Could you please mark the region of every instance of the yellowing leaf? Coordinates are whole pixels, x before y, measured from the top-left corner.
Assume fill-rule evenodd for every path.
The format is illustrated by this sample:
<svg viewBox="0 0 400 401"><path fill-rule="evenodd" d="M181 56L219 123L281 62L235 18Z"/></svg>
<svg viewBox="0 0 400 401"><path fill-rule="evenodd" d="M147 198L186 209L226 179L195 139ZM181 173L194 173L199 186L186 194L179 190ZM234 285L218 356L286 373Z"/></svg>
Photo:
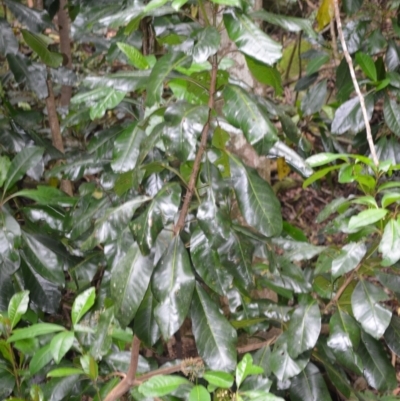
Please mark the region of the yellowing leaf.
<svg viewBox="0 0 400 401"><path fill-rule="evenodd" d="M322 2L318 10L316 18L318 23L318 30L322 30L325 26L329 24L331 20L334 16L334 0L322 0Z"/></svg>
<svg viewBox="0 0 400 401"><path fill-rule="evenodd" d="M277 166L278 178L281 182L290 172L291 171L289 166L286 162L285 158L283 157L279 157L277 160Z"/></svg>

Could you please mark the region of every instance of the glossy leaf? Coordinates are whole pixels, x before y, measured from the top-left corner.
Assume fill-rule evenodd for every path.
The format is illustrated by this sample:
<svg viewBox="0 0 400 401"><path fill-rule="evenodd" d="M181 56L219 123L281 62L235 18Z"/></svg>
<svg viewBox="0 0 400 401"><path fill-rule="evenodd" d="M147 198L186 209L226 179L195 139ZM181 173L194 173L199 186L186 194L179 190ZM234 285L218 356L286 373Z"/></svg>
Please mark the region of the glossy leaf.
<svg viewBox="0 0 400 401"><path fill-rule="evenodd" d="M112 270L111 275L111 296L114 301L116 316L123 327L127 326L133 319L144 297L148 287L153 269L153 262L151 257L142 256L142 255L136 242L127 250L125 255Z"/></svg>
<svg viewBox="0 0 400 401"><path fill-rule="evenodd" d="M225 101L223 109L225 115L229 123L242 130L247 140L256 150L261 155L266 155L277 140L277 130L263 110L258 107L257 103L253 97L240 87L235 85L226 85L223 92L224 101Z"/></svg>
<svg viewBox="0 0 400 401"><path fill-rule="evenodd" d="M213 370L214 371L206 371L203 376L206 381L210 384L216 387L228 389L231 388L234 382L234 377L230 374L226 372Z"/></svg>
<svg viewBox="0 0 400 401"><path fill-rule="evenodd" d="M366 245L362 242L358 243L353 242L348 244L343 247L339 256L332 260L332 274L333 278L337 278L354 269L355 269L362 260L365 255L367 251Z"/></svg>
<svg viewBox="0 0 400 401"><path fill-rule="evenodd" d="M75 298L72 308L71 313L71 318L73 325L78 324L81 319L90 309L94 305L96 294L95 288L91 287L80 294Z"/></svg>
<svg viewBox="0 0 400 401"><path fill-rule="evenodd" d="M18 196L27 198L35 201L38 205L57 206L72 206L76 203L76 199L72 197L68 196L63 192L54 187L48 186L44 186L38 185L36 189L27 189L19 191L13 194L13 198L14 197Z"/></svg>
<svg viewBox="0 0 400 401"><path fill-rule="evenodd" d="M312 299L305 303L300 304L293 314L291 318L288 330L288 342L287 349L291 358L296 359L301 354L313 348L317 342L321 328L321 317L319 308L317 302Z"/></svg>
<svg viewBox="0 0 400 401"><path fill-rule="evenodd" d="M62 326L50 323L37 323L37 324L24 328L14 330L12 335L8 338L7 342L15 342L15 341L38 337L39 336L47 334L54 333L65 330L66 329Z"/></svg>
<svg viewBox="0 0 400 401"><path fill-rule="evenodd" d="M385 330L384 338L386 343L392 352L396 353L397 357L398 356L400 355L400 318L394 315L393 315L390 323L386 331Z"/></svg>
<svg viewBox="0 0 400 401"><path fill-rule="evenodd" d="M348 228L351 230L355 229L359 229L365 226L376 223L384 218L388 212L388 209L377 208L375 209L371 209L365 210L361 212L356 216L352 216L349 222Z"/></svg>
<svg viewBox="0 0 400 401"><path fill-rule="evenodd" d="M195 385L192 389L189 394L189 401L211 401L211 396L210 394L204 386L200 385Z"/></svg>
<svg viewBox="0 0 400 401"><path fill-rule="evenodd" d="M207 61L209 57L215 54L219 48L221 39L218 30L212 26L208 26L201 30L196 37L196 43L193 48L193 58L194 62L198 63L202 63Z"/></svg>
<svg viewBox="0 0 400 401"><path fill-rule="evenodd" d="M387 300L388 296L382 289L371 283L364 280L360 280L355 288L351 297L351 303L353 312L356 319L361 325L364 330L373 337L377 339L380 339L389 325L391 320L392 313L378 303L378 302Z"/></svg>
<svg viewBox="0 0 400 401"><path fill-rule="evenodd" d="M186 379L176 375L169 375L171 376L163 375L154 376L145 382L140 385L138 389L140 393L147 397L160 397L168 394L172 392L182 385L191 383Z"/></svg>
<svg viewBox="0 0 400 401"><path fill-rule="evenodd" d="M255 172L245 167L237 157L230 154L230 163L232 182L239 205L240 210L247 223L251 225L264 235L268 237L279 235L282 229L282 219L280 211L280 204L269 184L261 179Z"/></svg>
<svg viewBox="0 0 400 401"><path fill-rule="evenodd" d="M223 20L229 37L237 46L240 51L246 55L251 57L267 65L273 65L282 57L281 46L267 35L245 14L243 14L238 10L229 9L224 13Z"/></svg>
<svg viewBox="0 0 400 401"><path fill-rule="evenodd" d="M393 390L397 386L397 382L395 370L391 364L389 359L381 343L362 331L360 347L358 351L363 362L364 368L364 376L371 387L381 391Z"/></svg>
<svg viewBox="0 0 400 401"><path fill-rule="evenodd" d="M26 147L14 157L8 170L7 177L5 181L4 188L4 193L25 175L28 170L38 164L42 157L44 150L43 148L35 147Z"/></svg>
<svg viewBox="0 0 400 401"><path fill-rule="evenodd" d="M392 132L398 136L400 136L400 108L396 100L392 99L388 96L385 96L383 108L384 114L384 118L387 125Z"/></svg>
<svg viewBox="0 0 400 401"><path fill-rule="evenodd" d="M358 97L356 97L349 100L344 103L336 110L334 119L332 122L331 130L333 134L343 134L349 131L356 133L360 132L361 130L365 128L365 124L362 113ZM371 119L374 107L374 103L373 96L367 95L365 98L365 102L368 118Z"/></svg>
<svg viewBox="0 0 400 401"><path fill-rule="evenodd" d="M134 169L140 153L140 146L146 137L144 132L138 124L132 123L118 135L114 142L113 159L111 166L114 172L122 173Z"/></svg>
<svg viewBox="0 0 400 401"><path fill-rule="evenodd" d="M330 153L328 152L326 153L319 153L312 156L306 159L306 163L307 163L312 167L318 167L340 159L346 161L344 162L348 162L349 159L347 154Z"/></svg>
<svg viewBox="0 0 400 401"><path fill-rule="evenodd" d="M198 351L207 366L215 370L232 371L236 365L236 345L237 337L236 332L219 310L217 305L213 302L203 288L197 283L193 297L191 311L192 327Z"/></svg>
<svg viewBox="0 0 400 401"><path fill-rule="evenodd" d="M59 364L65 355L71 348L74 342L75 337L73 332L69 331L63 331L63 332L56 334L53 338L50 343L50 347L52 354L54 360L56 364Z"/></svg>
<svg viewBox="0 0 400 401"><path fill-rule="evenodd" d="M133 46L129 45L130 44L118 42L117 45L120 50L126 55L130 63L135 67L141 70L144 70L149 68L150 67L148 62L141 52Z"/></svg>
<svg viewBox="0 0 400 401"><path fill-rule="evenodd" d="M251 355L249 354L245 354L241 361L237 364L236 371L236 383L239 388L245 379L250 375L258 375L264 373L264 369L256 365L253 365L253 360Z"/></svg>
<svg viewBox="0 0 400 401"><path fill-rule="evenodd" d="M114 323L114 306L113 306L101 311L98 321L97 327L92 340L90 350L90 355L97 361L102 359L105 355L109 354L110 348L112 345L112 339L110 333L110 327L112 327ZM128 341L132 341L130 336Z"/></svg>
<svg viewBox="0 0 400 401"><path fill-rule="evenodd" d="M18 52L18 42L8 22L4 19L0 17L0 54L6 56L8 53L15 54Z"/></svg>
<svg viewBox="0 0 400 401"><path fill-rule="evenodd" d="M93 120L101 118L105 113L107 109L112 109L116 107L124 98L127 92L123 91L119 91L112 88L109 88L104 98L100 99L95 105L91 107L90 112L90 118Z"/></svg>
<svg viewBox="0 0 400 401"><path fill-rule="evenodd" d="M339 308L338 310L330 319L329 325L330 329L330 335L327 343L330 348L341 351L346 351L350 348L357 349L360 341L360 329L356 321L348 314Z"/></svg>
<svg viewBox="0 0 400 401"><path fill-rule="evenodd" d="M13 295L9 303L8 308L8 318L10 322L10 328L13 329L17 325L21 318L26 312L28 308L29 300L29 291L22 291Z"/></svg>
<svg viewBox="0 0 400 401"><path fill-rule="evenodd" d="M292 379L290 389L290 396L291 400L296 401L300 401L307 400L312 401L327 400L332 400L325 382L323 377L316 365L309 363L303 371L298 375Z"/></svg>
<svg viewBox="0 0 400 401"><path fill-rule="evenodd" d="M400 220L390 219L385 226L381 241L379 245L379 250L382 254L383 259L381 264L384 266L389 266L397 262L400 258Z"/></svg>
<svg viewBox="0 0 400 401"><path fill-rule="evenodd" d="M155 268L151 282L152 293L159 304L157 306L154 311L155 317L164 338L168 339L178 330L188 313L195 283L195 280L188 254L183 243L178 235L170 240L168 247L159 260Z"/></svg>
<svg viewBox="0 0 400 401"><path fill-rule="evenodd" d="M108 242L116 239L123 229L126 226L133 216L137 208L150 199L150 197L144 196L139 196L124 203L120 206L109 209L105 212L104 216L97 220L95 224L94 230L90 237L82 244L82 248L86 250L91 249L98 244Z"/></svg>
<svg viewBox="0 0 400 401"><path fill-rule="evenodd" d="M37 373L44 367L52 361L53 357L53 356L50 344L47 344L35 353L31 360L29 364L29 371L31 375L33 375Z"/></svg>
<svg viewBox="0 0 400 401"><path fill-rule="evenodd" d="M250 57L246 57L246 62L249 69L254 78L259 82L265 85L271 86L274 89L277 96L281 96L283 89L281 75L276 67L266 65L257 60Z"/></svg>

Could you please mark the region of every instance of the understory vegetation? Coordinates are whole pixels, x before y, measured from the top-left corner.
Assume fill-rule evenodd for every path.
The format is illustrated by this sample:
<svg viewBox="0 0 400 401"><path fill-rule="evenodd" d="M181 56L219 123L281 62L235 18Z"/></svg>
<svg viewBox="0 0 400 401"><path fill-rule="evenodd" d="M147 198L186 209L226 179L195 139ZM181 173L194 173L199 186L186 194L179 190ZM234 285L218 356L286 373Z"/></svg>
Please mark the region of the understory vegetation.
<svg viewBox="0 0 400 401"><path fill-rule="evenodd" d="M393 401L400 395L400 174L400 37L399 0L285 0L257 2L242 0L55 0L33 1L1 0L0 30L0 399L19 401L103 400L226 401L321 401L330 400Z"/></svg>

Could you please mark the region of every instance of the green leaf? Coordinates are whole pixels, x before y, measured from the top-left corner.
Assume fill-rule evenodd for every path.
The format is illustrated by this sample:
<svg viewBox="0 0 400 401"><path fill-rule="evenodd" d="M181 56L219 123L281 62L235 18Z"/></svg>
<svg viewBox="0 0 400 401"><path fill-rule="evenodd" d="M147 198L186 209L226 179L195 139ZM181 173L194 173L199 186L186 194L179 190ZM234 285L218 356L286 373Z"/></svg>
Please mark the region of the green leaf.
<svg viewBox="0 0 400 401"><path fill-rule="evenodd" d="M343 0L343 6L346 13L348 15L354 14L356 12L360 9L363 3L363 0Z"/></svg>
<svg viewBox="0 0 400 401"><path fill-rule="evenodd" d="M208 119L209 108L203 105L191 104L179 101L169 106L165 112L165 121L166 123L162 137L165 147L166 153L178 159L183 162L195 159L197 140L203 129Z"/></svg>
<svg viewBox="0 0 400 401"><path fill-rule="evenodd" d="M150 199L150 197L141 195L128 201L117 207L108 209L101 218L96 221L93 232L90 236L80 247L85 250L91 249L98 244L109 242L116 239L122 230L126 227L133 216L137 208Z"/></svg>
<svg viewBox="0 0 400 401"><path fill-rule="evenodd" d="M256 375L264 373L264 372L263 368L259 367L260 366L253 365L253 360L251 355L249 354L245 354L241 361L238 364L236 368L236 383L239 388L245 379L250 375Z"/></svg>
<svg viewBox="0 0 400 401"><path fill-rule="evenodd" d="M289 324L288 333L289 338L288 339L287 349L290 357L295 359L301 354L313 348L317 342L321 328L321 316L318 304L314 299L310 299L307 303L301 303L292 316Z"/></svg>
<svg viewBox="0 0 400 401"><path fill-rule="evenodd" d="M212 0L213 3L218 4L229 6L233 7L242 8L242 3L239 1L241 0Z"/></svg>
<svg viewBox="0 0 400 401"><path fill-rule="evenodd" d="M362 341L360 344L358 352L363 362L364 368L364 376L370 386L380 391L384 391L393 390L397 385L396 373L394 368L391 364L389 359L381 343L362 331L361 336Z"/></svg>
<svg viewBox="0 0 400 401"><path fill-rule="evenodd" d="M326 152L328 153L318 153L306 159L306 163L310 165L310 166L314 168L315 167L321 166L337 160L339 159L344 161L348 163L349 161L349 155L345 154L332 153Z"/></svg>
<svg viewBox="0 0 400 401"><path fill-rule="evenodd" d="M4 194L10 188L18 181L22 178L29 169L37 165L42 158L44 152L44 148L34 147L27 147L23 149L14 157L9 168L7 173L7 177L4 186Z"/></svg>
<svg viewBox="0 0 400 401"><path fill-rule="evenodd" d="M180 327L189 311L195 280L187 251L180 237L176 236L170 240L168 247L159 260L154 270L151 282L152 292L155 298L159 303L154 311L155 317L164 338L169 339Z"/></svg>
<svg viewBox="0 0 400 401"><path fill-rule="evenodd" d="M237 337L236 332L219 310L217 305L210 298L204 289L197 283L193 296L191 310L192 328L194 335L198 352L208 366L212 369L226 371L232 371L236 365L236 345Z"/></svg>
<svg viewBox="0 0 400 401"><path fill-rule="evenodd" d="M269 184L263 180L253 171L244 166L240 160L235 156L229 153L232 182L239 205L240 210L247 223L254 227L265 236L270 237L279 235L282 229L282 218L280 208L280 204Z"/></svg>
<svg viewBox="0 0 400 401"><path fill-rule="evenodd" d="M353 133L357 133L365 128L365 124L362 112L360 105L359 99L360 98L356 97L349 100L344 103L336 110L334 120L333 118L331 129L332 134L343 134L350 130ZM367 113L368 119L371 119L374 107L374 99L372 94L368 94L365 98L365 102Z"/></svg>
<svg viewBox="0 0 400 401"><path fill-rule="evenodd" d="M146 59L139 50L135 48L135 47L125 43L117 42L117 45L120 50L125 54L131 64L136 68L141 70L145 70L149 68L150 67L148 62Z"/></svg>
<svg viewBox="0 0 400 401"><path fill-rule="evenodd" d="M204 386L200 385L195 385L192 389L189 394L189 401L211 401L211 396L210 394Z"/></svg>
<svg viewBox="0 0 400 401"><path fill-rule="evenodd" d="M358 64L361 68L365 75L373 81L376 82L377 80L377 73L374 61L371 56L368 55L360 51L356 53L355 58Z"/></svg>
<svg viewBox="0 0 400 401"><path fill-rule="evenodd" d="M66 330L63 326L58 325L49 323L38 323L28 327L14 330L12 335L7 340L8 343L31 338L35 338L42 335L54 333Z"/></svg>
<svg viewBox="0 0 400 401"><path fill-rule="evenodd" d="M356 268L366 254L367 250L365 243L361 242L362 243L351 242L343 247L339 256L332 260L332 277L335 279L343 275Z"/></svg>
<svg viewBox="0 0 400 401"><path fill-rule="evenodd" d="M237 46L242 53L255 59L267 65L274 65L282 56L282 49L281 45L274 41L259 28L257 26L252 20L252 19L238 10L230 9L225 11L223 17L224 23L229 37Z"/></svg>
<svg viewBox="0 0 400 401"><path fill-rule="evenodd" d="M145 7L143 10L143 14L149 13L149 12L154 10L162 6L167 3L168 0L151 0Z"/></svg>
<svg viewBox="0 0 400 401"><path fill-rule="evenodd" d="M63 331L54 336L50 343L50 347L53 358L56 364L59 364L65 355L71 348L74 342L75 337L73 332L69 331Z"/></svg>
<svg viewBox="0 0 400 401"><path fill-rule="evenodd" d="M48 50L47 45L40 36L34 33L24 29L21 29L21 32L25 41L30 48L37 53L43 63L50 67L54 68L58 68L62 64L63 60L63 56L59 53L52 52Z"/></svg>
<svg viewBox="0 0 400 401"><path fill-rule="evenodd" d="M378 302L387 300L388 296L382 289L369 282L364 280L360 280L357 285L352 294L351 299L352 310L356 319L361 325L364 330L376 339L380 339L389 325L391 320L392 314L391 312L379 304Z"/></svg>
<svg viewBox="0 0 400 401"><path fill-rule="evenodd" d="M36 189L31 190L27 189L19 191L13 194L13 198L19 196L34 200L37 204L41 205L50 206L66 206L64 207L72 206L76 203L76 199L67 195L63 192L54 187L48 186L44 186L38 185Z"/></svg>
<svg viewBox="0 0 400 401"><path fill-rule="evenodd" d="M288 347L288 343L290 338L288 332L284 332L280 336L276 342L272 353L270 359L270 366L272 371L275 375L280 381L284 381L297 375L304 369L309 361L309 357L303 355L295 360L290 357L287 349ZM317 332L317 337L319 334Z"/></svg>
<svg viewBox="0 0 400 401"><path fill-rule="evenodd" d="M276 128L269 119L265 112L258 107L257 103L253 97L240 87L235 85L226 85L223 91L224 103L223 111L229 123L242 130L249 143L254 147L258 154L265 156L277 140L277 132Z"/></svg>
<svg viewBox="0 0 400 401"><path fill-rule="evenodd" d="M325 401L332 400L322 374L316 366L310 362L302 372L291 380L290 391L290 399L293 401L302 401L306 400L313 401L323 400Z"/></svg>
<svg viewBox="0 0 400 401"><path fill-rule="evenodd" d="M120 323L123 327L127 326L133 319L144 297L148 287L153 269L153 261L151 257L142 256L137 243L133 243L128 249L125 254L114 267L111 273L111 281L110 286L111 296L114 301L116 316Z"/></svg>
<svg viewBox="0 0 400 401"><path fill-rule="evenodd" d="M327 167L319 170L313 174L303 182L303 189L306 188L316 181L324 177L329 173L332 171L340 169L343 165L335 165L333 166Z"/></svg>
<svg viewBox="0 0 400 401"><path fill-rule="evenodd" d="M112 109L116 107L124 98L127 92L123 91L119 91L108 87L108 90L104 97L93 106L91 107L90 112L90 118L93 120L101 118L105 113L107 109Z"/></svg>
<svg viewBox="0 0 400 401"><path fill-rule="evenodd" d="M282 84L281 75L275 66L268 66L261 62L250 57L246 56L246 62L249 69L254 78L259 82L265 85L271 86L275 91L276 96L281 96L283 92L283 88Z"/></svg>
<svg viewBox="0 0 400 401"><path fill-rule="evenodd" d="M388 127L395 135L400 136L400 108L396 100L391 98L387 95L385 95L383 108L385 121Z"/></svg>
<svg viewBox="0 0 400 401"><path fill-rule="evenodd" d="M148 255L153 247L158 235L167 224L172 223L178 210L181 198L181 188L179 184L175 182L163 186L150 203L145 211L129 225L143 255Z"/></svg>
<svg viewBox="0 0 400 401"><path fill-rule="evenodd" d="M114 306L107 308L102 310L99 317L97 327L91 342L90 355L97 361L102 359L105 355L109 354L110 350L112 346L112 340L110 330L114 323ZM129 339L130 343L132 340L132 336Z"/></svg>
<svg viewBox="0 0 400 401"><path fill-rule="evenodd" d="M307 75L311 75L319 71L320 67L330 61L330 56L324 52L320 52L322 53L314 57L310 59L310 60L307 65Z"/></svg>
<svg viewBox="0 0 400 401"><path fill-rule="evenodd" d="M52 361L53 357L50 344L47 344L35 353L32 358L29 364L29 371L31 375L35 375L37 373L44 367Z"/></svg>
<svg viewBox="0 0 400 401"><path fill-rule="evenodd" d="M390 219L385 226L381 241L379 245L379 250L382 254L383 259L382 262L382 266L388 266L392 265L397 262L400 258L400 220Z"/></svg>
<svg viewBox="0 0 400 401"><path fill-rule="evenodd" d="M209 57L213 55L218 51L220 44L221 39L220 35L218 31L215 27L211 26L207 26L199 31L196 37L196 43L193 48L193 59L195 63L202 63L207 61Z"/></svg>
<svg viewBox="0 0 400 401"><path fill-rule="evenodd" d="M204 379L208 381L208 383L216 387L227 389L231 388L234 382L234 377L230 374L226 372L213 370L214 371L206 371L203 376Z"/></svg>
<svg viewBox="0 0 400 401"><path fill-rule="evenodd" d="M21 318L26 312L28 308L29 300L29 291L22 291L13 295L9 303L8 308L8 318L10 322L10 328L13 329L17 325Z"/></svg>
<svg viewBox="0 0 400 401"><path fill-rule="evenodd" d="M375 209L371 209L365 210L361 212L356 216L352 216L349 222L348 227L349 230L353 230L358 229L377 222L381 220L385 217L389 210L380 208Z"/></svg>
<svg viewBox="0 0 400 401"><path fill-rule="evenodd" d="M73 375L83 375L84 373L83 369L68 367L64 367L62 368L54 369L48 372L46 376L46 377L50 378L51 377L65 377Z"/></svg>
<svg viewBox="0 0 400 401"><path fill-rule="evenodd" d="M88 377L93 380L96 380L98 376L98 365L96 361L94 359L92 355L87 354L80 356L80 362L83 370Z"/></svg>
<svg viewBox="0 0 400 401"><path fill-rule="evenodd" d="M10 159L6 156L0 156L0 188L2 187L7 177L7 174L9 169L11 165L11 163ZM1 20L0 22L1 24Z"/></svg>
<svg viewBox="0 0 400 401"><path fill-rule="evenodd" d="M184 53L180 52L174 52L172 53L168 53L159 59L158 59L156 64L153 68L150 74L147 85L147 90L146 105L150 107L156 103L161 103L161 96L164 82L167 78L170 73L177 67L186 63L190 60L190 56Z"/></svg>
<svg viewBox="0 0 400 401"><path fill-rule="evenodd" d="M383 195L381 202L383 208L388 208L386 207L400 200L400 193L398 192L388 192Z"/></svg>
<svg viewBox="0 0 400 401"><path fill-rule="evenodd" d="M302 100L301 105L301 110L305 116L309 116L320 111L325 103L325 101L327 94L327 80L322 80L311 88L307 93Z"/></svg>
<svg viewBox="0 0 400 401"><path fill-rule="evenodd" d="M158 375L152 377L148 380L140 385L138 389L140 393L147 397L161 397L165 395L169 394L177 389L180 385L191 384L188 380L182 377L174 375Z"/></svg>
<svg viewBox="0 0 400 401"><path fill-rule="evenodd" d="M329 323L330 331L330 335L327 343L329 347L335 350L343 351L347 351L351 348L357 349L360 341L360 329L356 321L348 314L339 308L335 314L331 318Z"/></svg>
<svg viewBox="0 0 400 401"><path fill-rule="evenodd" d="M397 356L400 356L400 318L394 315L393 315L390 323L386 331L385 330L384 338L386 343L392 352L396 353Z"/></svg>
<svg viewBox="0 0 400 401"><path fill-rule="evenodd" d="M71 312L71 318L73 325L78 324L81 319L89 310L94 304L96 295L96 291L94 287L90 287L90 288L86 290L77 296L74 301Z"/></svg>

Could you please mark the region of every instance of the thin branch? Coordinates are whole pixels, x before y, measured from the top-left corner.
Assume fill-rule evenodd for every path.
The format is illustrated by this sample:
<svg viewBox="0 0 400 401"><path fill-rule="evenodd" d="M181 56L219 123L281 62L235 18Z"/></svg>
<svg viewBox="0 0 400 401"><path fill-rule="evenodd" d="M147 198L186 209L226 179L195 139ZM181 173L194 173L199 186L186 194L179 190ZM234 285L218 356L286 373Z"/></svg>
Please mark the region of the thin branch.
<svg viewBox="0 0 400 401"><path fill-rule="evenodd" d="M115 401L121 397L130 390L130 388L134 385L136 373L138 365L140 345L140 341L136 335L135 335L132 341L131 357L130 364L128 371L126 375L122 381L115 387L111 391L106 397L104 401Z"/></svg>
<svg viewBox="0 0 400 401"><path fill-rule="evenodd" d="M334 0L334 5L335 17L337 25L339 37L342 47L344 55L349 67L350 72L354 87L359 98L361 108L365 124L366 130L366 134L372 158L375 165L378 166L379 162L376 152L375 147L372 136L371 129L366 108L365 103L364 97L361 91L357 81L353 64L352 59L348 51L344 36L340 17L339 0Z"/></svg>
<svg viewBox="0 0 400 401"><path fill-rule="evenodd" d="M206 148L208 132L209 130L212 113L214 106L214 97L216 89L217 75L218 68L217 57L215 54L212 60L212 66L210 87L208 104L209 110L207 120L203 128L201 135L200 145L196 155L185 198L178 220L173 230L174 236L178 235L185 225L185 221L189 208L190 203L194 192L203 154Z"/></svg>

